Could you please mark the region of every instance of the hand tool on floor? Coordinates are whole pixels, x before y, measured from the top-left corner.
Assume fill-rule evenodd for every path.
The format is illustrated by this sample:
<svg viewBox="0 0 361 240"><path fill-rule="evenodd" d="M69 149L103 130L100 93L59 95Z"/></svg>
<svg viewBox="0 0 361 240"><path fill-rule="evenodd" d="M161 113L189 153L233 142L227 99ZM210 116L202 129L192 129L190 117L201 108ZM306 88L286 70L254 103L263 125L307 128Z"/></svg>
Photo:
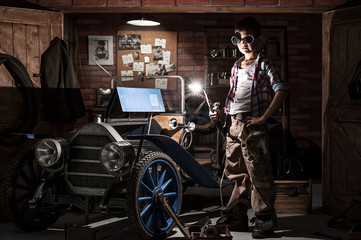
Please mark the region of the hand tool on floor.
<svg viewBox="0 0 361 240"><path fill-rule="evenodd" d="M187 240L205 240L209 239L216 240L232 240L232 237L233 238L228 229L225 225L211 225L211 222L209 218L206 218L206 220L198 222L202 224L201 226L196 229L200 231L192 231L192 229L191 228L187 228L184 224L176 214L170 205L168 200L165 196L163 200L163 205L166 211L172 218L175 222L184 236L185 236Z"/></svg>

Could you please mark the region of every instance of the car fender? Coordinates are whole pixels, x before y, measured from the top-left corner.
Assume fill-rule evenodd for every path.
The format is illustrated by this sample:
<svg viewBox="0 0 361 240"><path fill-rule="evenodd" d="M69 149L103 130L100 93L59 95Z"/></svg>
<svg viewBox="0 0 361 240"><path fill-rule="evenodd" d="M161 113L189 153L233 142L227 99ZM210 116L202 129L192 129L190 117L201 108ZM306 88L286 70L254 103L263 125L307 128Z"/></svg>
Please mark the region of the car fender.
<svg viewBox="0 0 361 240"><path fill-rule="evenodd" d="M127 138L130 139L145 139L153 143L160 149L165 153L169 155L175 163L179 166L191 177L199 184L205 187L218 188L219 186L218 182L215 180L203 166L199 164L197 160L182 146L176 141L170 137L165 135L153 134L146 135L128 135Z"/></svg>

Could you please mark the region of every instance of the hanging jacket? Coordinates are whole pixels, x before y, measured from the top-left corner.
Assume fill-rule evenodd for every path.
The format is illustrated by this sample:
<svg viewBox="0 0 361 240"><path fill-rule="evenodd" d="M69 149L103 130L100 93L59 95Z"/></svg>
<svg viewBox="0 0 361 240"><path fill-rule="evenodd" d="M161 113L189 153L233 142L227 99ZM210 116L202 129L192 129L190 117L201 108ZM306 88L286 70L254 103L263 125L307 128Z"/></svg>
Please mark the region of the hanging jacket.
<svg viewBox="0 0 361 240"><path fill-rule="evenodd" d="M51 121L62 121L67 123L76 121L76 119L85 115L85 109L74 67L72 59L68 52L65 41L62 40L57 37L50 42L50 45L46 51L41 55L41 83L43 95L43 102L45 119Z"/></svg>

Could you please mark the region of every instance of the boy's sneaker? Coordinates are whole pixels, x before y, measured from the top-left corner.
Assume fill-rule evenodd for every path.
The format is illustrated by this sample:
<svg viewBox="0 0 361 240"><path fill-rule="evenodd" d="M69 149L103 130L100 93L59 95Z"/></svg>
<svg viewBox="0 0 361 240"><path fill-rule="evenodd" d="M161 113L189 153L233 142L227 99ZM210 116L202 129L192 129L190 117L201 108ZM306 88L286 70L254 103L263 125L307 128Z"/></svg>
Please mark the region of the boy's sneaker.
<svg viewBox="0 0 361 240"><path fill-rule="evenodd" d="M255 238L267 238L272 236L274 232L275 228L275 221L272 219L264 221L262 220L256 219L255 221L255 225L252 231L252 237Z"/></svg>

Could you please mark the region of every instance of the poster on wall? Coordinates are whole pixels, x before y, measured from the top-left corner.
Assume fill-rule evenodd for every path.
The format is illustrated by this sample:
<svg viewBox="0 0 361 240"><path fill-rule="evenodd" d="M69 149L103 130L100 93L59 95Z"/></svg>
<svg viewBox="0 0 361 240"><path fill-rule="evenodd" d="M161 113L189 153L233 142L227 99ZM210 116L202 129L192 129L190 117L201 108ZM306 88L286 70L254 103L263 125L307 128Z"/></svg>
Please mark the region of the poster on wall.
<svg viewBox="0 0 361 240"><path fill-rule="evenodd" d="M112 65L114 64L113 55L113 36L99 36L89 35L88 38L88 64L91 65L97 65L97 63L101 65Z"/></svg>
<svg viewBox="0 0 361 240"><path fill-rule="evenodd" d="M177 57L177 32L161 31L144 31L122 30L117 32L117 74L121 76L121 80L128 86L134 86L141 83L145 87L154 87L155 85L167 88L166 81L155 81L156 76L172 75L176 75ZM154 78L147 78L150 76L154 76ZM145 80L144 76L148 76Z"/></svg>

